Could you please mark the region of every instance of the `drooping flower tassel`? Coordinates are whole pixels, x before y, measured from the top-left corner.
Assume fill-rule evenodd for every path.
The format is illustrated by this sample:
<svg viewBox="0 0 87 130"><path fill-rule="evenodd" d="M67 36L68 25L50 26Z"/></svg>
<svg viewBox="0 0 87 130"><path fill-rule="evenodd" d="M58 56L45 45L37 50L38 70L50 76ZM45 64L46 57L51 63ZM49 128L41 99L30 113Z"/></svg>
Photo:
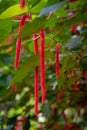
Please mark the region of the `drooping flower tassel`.
<svg viewBox="0 0 87 130"><path fill-rule="evenodd" d="M15 66L14 64L15 70L18 68L19 64L20 55L20 51L22 40L21 38L18 38L16 43L16 47L15 60L15 64L14 62ZM18 33L20 33L20 31L21 31L27 17L27 15L23 15L23 17L21 19L18 29Z"/></svg>
<svg viewBox="0 0 87 130"><path fill-rule="evenodd" d="M66 124L67 121L67 117L64 111L63 112L63 119Z"/></svg>
<svg viewBox="0 0 87 130"><path fill-rule="evenodd" d="M43 28L41 31L40 29L40 82L42 93L42 103L44 103L46 98L46 94L45 85L45 69L44 56L44 51L45 37L45 33Z"/></svg>
<svg viewBox="0 0 87 130"><path fill-rule="evenodd" d="M25 0L20 0L20 7L23 8L24 8L26 3Z"/></svg>
<svg viewBox="0 0 87 130"><path fill-rule="evenodd" d="M73 2L78 1L76 0L70 0L68 1Z"/></svg>
<svg viewBox="0 0 87 130"><path fill-rule="evenodd" d="M78 87L77 81L76 80L73 86L73 89L76 90L80 89Z"/></svg>
<svg viewBox="0 0 87 130"><path fill-rule="evenodd" d="M59 45L56 45L55 56L56 63L55 64L55 68L56 76L59 77L60 73L59 60Z"/></svg>
<svg viewBox="0 0 87 130"><path fill-rule="evenodd" d="M33 34L34 42L34 54L37 55L38 53L38 38L37 40L38 35L37 34Z"/></svg>
<svg viewBox="0 0 87 130"><path fill-rule="evenodd" d="M17 92L18 89L16 83L13 83L10 90L10 93Z"/></svg>
<svg viewBox="0 0 87 130"><path fill-rule="evenodd" d="M74 82L73 89L75 90L79 90L78 84L76 79L76 81ZM76 71L75 70L71 71L73 72L73 76L76 76Z"/></svg>
<svg viewBox="0 0 87 130"><path fill-rule="evenodd" d="M23 130L23 128L27 119L27 118L23 116L19 116L14 124L14 130Z"/></svg>
<svg viewBox="0 0 87 130"><path fill-rule="evenodd" d="M15 70L17 70L19 65L20 53L20 51L22 40L21 38L17 38L16 44L16 48L15 57L14 66ZM18 29L18 33L20 33L20 31L21 31L23 26L25 22L28 17L28 15L23 15L21 18L21 19ZM16 83L13 83L12 87L11 85L11 93L13 90L13 92L17 90L17 88Z"/></svg>
<svg viewBox="0 0 87 130"><path fill-rule="evenodd" d="M16 44L16 48L15 61L15 66L14 64L15 70L18 68L19 64L20 55L20 51L22 39L20 38L18 38Z"/></svg>
<svg viewBox="0 0 87 130"><path fill-rule="evenodd" d="M62 91L59 91L57 95L57 100L60 101L62 97Z"/></svg>
<svg viewBox="0 0 87 130"><path fill-rule="evenodd" d="M38 80L39 76L38 75L38 66L35 67L34 78L34 90L35 102L34 109L36 116L38 113L38 101L39 103L38 99L39 101L38 93L38 89L39 85ZM35 34L33 35L34 41L34 54L37 55L38 53L38 43L37 36L39 35Z"/></svg>
<svg viewBox="0 0 87 130"><path fill-rule="evenodd" d="M26 19L30 20L30 16L26 14L22 16L20 22L18 29L18 33L20 33L24 24L25 24Z"/></svg>

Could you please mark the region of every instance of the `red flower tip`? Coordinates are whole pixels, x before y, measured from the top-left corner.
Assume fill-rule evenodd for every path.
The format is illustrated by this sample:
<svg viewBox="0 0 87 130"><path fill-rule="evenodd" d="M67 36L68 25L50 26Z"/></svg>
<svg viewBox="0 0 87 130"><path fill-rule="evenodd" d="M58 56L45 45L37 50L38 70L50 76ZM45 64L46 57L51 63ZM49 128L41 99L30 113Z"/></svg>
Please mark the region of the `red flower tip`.
<svg viewBox="0 0 87 130"><path fill-rule="evenodd" d="M24 8L26 3L25 0L20 0L20 7L23 9Z"/></svg>
<svg viewBox="0 0 87 130"><path fill-rule="evenodd" d="M18 38L16 44L16 48L15 61L14 66L15 70L18 68L19 64L20 55L20 51L22 39Z"/></svg>
<svg viewBox="0 0 87 130"><path fill-rule="evenodd" d="M25 15L22 16L20 22L18 29L18 33L20 33L24 24L25 24L25 22L27 19L30 20L30 16L25 14Z"/></svg>
<svg viewBox="0 0 87 130"><path fill-rule="evenodd" d="M72 34L76 34L77 32L77 24L70 26L70 30Z"/></svg>
<svg viewBox="0 0 87 130"><path fill-rule="evenodd" d="M38 54L38 41L37 37L38 35L37 34L33 34L34 42L34 54Z"/></svg>
<svg viewBox="0 0 87 130"><path fill-rule="evenodd" d="M77 85L77 81L76 80L73 86L74 91L75 90L79 90L78 83Z"/></svg>
<svg viewBox="0 0 87 130"><path fill-rule="evenodd" d="M57 96L58 101L60 101L62 97L62 92L60 91Z"/></svg>
<svg viewBox="0 0 87 130"><path fill-rule="evenodd" d="M44 103L46 96L45 83L45 69L44 56L45 55L44 52L45 36L45 34L44 29L41 29L40 34L40 79L41 83L42 95L42 103Z"/></svg>
<svg viewBox="0 0 87 130"><path fill-rule="evenodd" d="M78 1L76 0L70 0L68 1L73 2Z"/></svg>
<svg viewBox="0 0 87 130"><path fill-rule="evenodd" d="M38 74L39 76L38 71L38 66L35 67L34 80L34 90L35 102L34 107L35 115L39 114L38 113L38 99L39 101L38 93L38 89L39 85L38 80L39 77ZM37 34L33 34L34 42L34 54L37 55L38 53L38 41L37 37L38 35Z"/></svg>
<svg viewBox="0 0 87 130"><path fill-rule="evenodd" d="M14 84L16 83L12 84L11 88L10 93L17 92L18 89L16 84Z"/></svg>

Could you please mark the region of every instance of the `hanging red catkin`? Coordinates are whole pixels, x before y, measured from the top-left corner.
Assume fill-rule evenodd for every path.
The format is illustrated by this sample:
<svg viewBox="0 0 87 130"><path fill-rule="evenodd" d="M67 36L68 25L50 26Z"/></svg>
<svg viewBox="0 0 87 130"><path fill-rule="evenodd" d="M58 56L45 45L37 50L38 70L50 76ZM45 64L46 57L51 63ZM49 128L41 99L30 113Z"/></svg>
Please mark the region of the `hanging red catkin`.
<svg viewBox="0 0 87 130"><path fill-rule="evenodd" d="M79 90L78 85L76 80L73 86L74 90Z"/></svg>
<svg viewBox="0 0 87 130"><path fill-rule="evenodd" d="M15 60L15 64L14 62L15 66L14 64L15 69L17 69L19 65L20 53L20 51L22 40L21 38L18 38L16 44L16 49ZM18 29L18 33L20 33L20 31L21 31L26 19L27 19L27 15L23 15L20 22Z"/></svg>
<svg viewBox="0 0 87 130"><path fill-rule="evenodd" d="M78 84L77 83L77 79L74 83L73 88L75 90L79 90ZM72 71L74 76L76 76L76 71L74 70Z"/></svg>
<svg viewBox="0 0 87 130"><path fill-rule="evenodd" d="M34 42L34 54L36 54L37 56L38 52L38 41L37 37L38 35L37 34L33 34Z"/></svg>
<svg viewBox="0 0 87 130"><path fill-rule="evenodd" d="M70 0L68 1L73 2L78 1L76 0Z"/></svg>
<svg viewBox="0 0 87 130"><path fill-rule="evenodd" d="M19 64L20 54L20 50L22 39L20 38L18 38L16 44L16 48L15 61L14 65L15 64L14 66L16 71L17 67L18 69Z"/></svg>
<svg viewBox="0 0 87 130"><path fill-rule="evenodd" d="M63 110L63 116L62 114L64 122L67 122L67 117L65 113L64 112Z"/></svg>
<svg viewBox="0 0 87 130"><path fill-rule="evenodd" d="M22 16L21 19L18 29L18 33L20 33L24 24L25 24L25 22L27 19L30 20L30 16L26 14Z"/></svg>
<svg viewBox="0 0 87 130"><path fill-rule="evenodd" d="M26 3L25 0L20 0L20 7L23 8L24 8Z"/></svg>
<svg viewBox="0 0 87 130"><path fill-rule="evenodd" d="M19 117L18 118L15 123L14 126L14 130L23 130L23 128L27 119L26 117L21 116Z"/></svg>
<svg viewBox="0 0 87 130"><path fill-rule="evenodd" d="M38 113L38 99L39 101L38 96L38 85L39 87L38 80L38 66L35 67L34 78L34 88L35 102L34 109L36 116ZM33 34L34 42L34 54L37 55L38 53L38 41L37 37L38 35L37 34Z"/></svg>
<svg viewBox="0 0 87 130"><path fill-rule="evenodd" d="M44 56L44 51L45 37L45 33L43 28L40 32L40 84L41 82L40 86L41 84L42 94L42 102L43 104L46 98L46 94L45 85L45 69Z"/></svg>
<svg viewBox="0 0 87 130"><path fill-rule="evenodd" d="M59 77L60 73L59 60L59 45L56 45L55 56L56 60L55 67L56 76Z"/></svg>
<svg viewBox="0 0 87 130"><path fill-rule="evenodd" d="M14 82L11 87L10 93L17 92L18 89L16 84Z"/></svg>
<svg viewBox="0 0 87 130"><path fill-rule="evenodd" d="M57 95L57 100L60 101L62 97L62 91L59 91Z"/></svg>

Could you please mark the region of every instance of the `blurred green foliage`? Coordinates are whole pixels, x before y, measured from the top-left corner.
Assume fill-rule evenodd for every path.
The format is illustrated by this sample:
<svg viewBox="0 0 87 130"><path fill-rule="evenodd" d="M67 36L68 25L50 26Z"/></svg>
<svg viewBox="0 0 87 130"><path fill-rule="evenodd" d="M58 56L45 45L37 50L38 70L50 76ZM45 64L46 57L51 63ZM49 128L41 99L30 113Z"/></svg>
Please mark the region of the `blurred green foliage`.
<svg viewBox="0 0 87 130"><path fill-rule="evenodd" d="M23 130L86 130L87 128L87 37L86 39L87 31L87 0L78 0L74 2L70 2L69 0L63 1L65 0L26 0L26 6L24 10L20 9L19 0L0 0L0 130L13 130L16 122L19 117L25 119L23 123ZM39 55L37 56L34 55L33 43L32 34L35 33L39 33L41 28L45 28L45 64L46 84L45 83L47 95L46 101L42 106L41 101L41 89L39 89L39 113L37 117L34 113L34 70L35 66L39 65ZM21 50L20 64L18 70L15 71L14 68L15 46L16 40L18 37L22 37L23 39ZM55 48L57 43L60 43L60 77L56 77L55 72ZM25 13L30 14L33 21L26 21L25 25L19 35L17 35L17 30L20 20L16 17L24 14ZM75 90L72 86L76 80L78 85L78 90ZM17 90L11 91L12 85L15 82L17 86ZM77 24L77 26L73 28L73 25ZM63 93L60 99L59 101L59 97ZM74 76L73 71L75 71L75 75ZM68 129L65 129L66 125ZM84 72L84 75L81 73Z"/></svg>

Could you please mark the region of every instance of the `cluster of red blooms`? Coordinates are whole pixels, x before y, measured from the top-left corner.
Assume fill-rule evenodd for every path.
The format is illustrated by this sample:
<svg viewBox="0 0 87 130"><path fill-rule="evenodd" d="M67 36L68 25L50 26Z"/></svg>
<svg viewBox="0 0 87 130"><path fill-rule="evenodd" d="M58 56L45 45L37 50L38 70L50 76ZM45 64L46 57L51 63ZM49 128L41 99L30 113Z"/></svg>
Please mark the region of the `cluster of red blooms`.
<svg viewBox="0 0 87 130"><path fill-rule="evenodd" d="M26 117L22 116L19 116L16 122L15 121L14 130L23 130L24 125L26 121Z"/></svg>
<svg viewBox="0 0 87 130"><path fill-rule="evenodd" d="M78 1L76 0L70 0L68 1L73 2Z"/></svg>
<svg viewBox="0 0 87 130"><path fill-rule="evenodd" d="M40 36L40 51L39 53L38 46L38 34L33 34L34 46L34 54L37 55L39 54L40 56L40 69L39 66L37 66L35 67L34 78L34 89L35 101L35 105L34 107L36 116L38 113L38 106L39 98L38 94L39 86L39 68L40 70L40 84L42 92L42 103L44 103L46 98L45 80L45 65L44 58L45 54L44 53L45 37L45 33L44 29L41 29L39 34ZM22 38L18 38L16 44L15 62L14 65L15 70L18 69L19 65L20 54L21 44L23 39ZM56 75L58 78L60 74L59 69L60 71L59 62L59 46L60 48L59 44L57 44L55 50L55 69ZM26 14L21 17L20 18L20 23L18 29L18 35L21 32L22 28L26 21L26 20L30 20L30 16ZM25 7L26 3L26 1L24 0L20 0L20 7L23 9ZM70 2L73 2L77 0L75 0L70 0ZM13 85L14 86L16 86L15 82ZM61 98L61 96L57 97L60 98ZM76 85L75 83L75 87L76 89ZM62 95L62 94L63 93L59 94Z"/></svg>
<svg viewBox="0 0 87 130"><path fill-rule="evenodd" d="M40 69L39 66L37 66L35 67L34 78L34 90L35 100L35 104L34 108L36 116L38 113L38 104L39 100L38 102L39 98L38 94L39 86L39 68L40 70L40 84L42 92L42 103L44 103L46 98L46 94L45 83L45 69L44 54L45 56L44 51L45 37L45 33L44 29L41 29L40 32L40 53L39 53L38 48L38 34L33 34L34 44L34 54L36 55L40 54L38 55L40 55ZM15 60L14 66L15 70L17 70L19 66L20 52L22 40L22 38L18 38L16 43L16 47ZM55 52L56 63L55 66L56 76L59 76L59 49L58 51L59 47L57 44ZM20 16L20 23L18 29L18 35L21 32L22 28L26 21L26 20L30 20L30 16L25 14L25 16L24 14L21 18ZM25 0L20 0L20 7L23 9L24 8L26 4ZM11 86L13 87L12 90L13 88L16 92L16 85L15 83Z"/></svg>

